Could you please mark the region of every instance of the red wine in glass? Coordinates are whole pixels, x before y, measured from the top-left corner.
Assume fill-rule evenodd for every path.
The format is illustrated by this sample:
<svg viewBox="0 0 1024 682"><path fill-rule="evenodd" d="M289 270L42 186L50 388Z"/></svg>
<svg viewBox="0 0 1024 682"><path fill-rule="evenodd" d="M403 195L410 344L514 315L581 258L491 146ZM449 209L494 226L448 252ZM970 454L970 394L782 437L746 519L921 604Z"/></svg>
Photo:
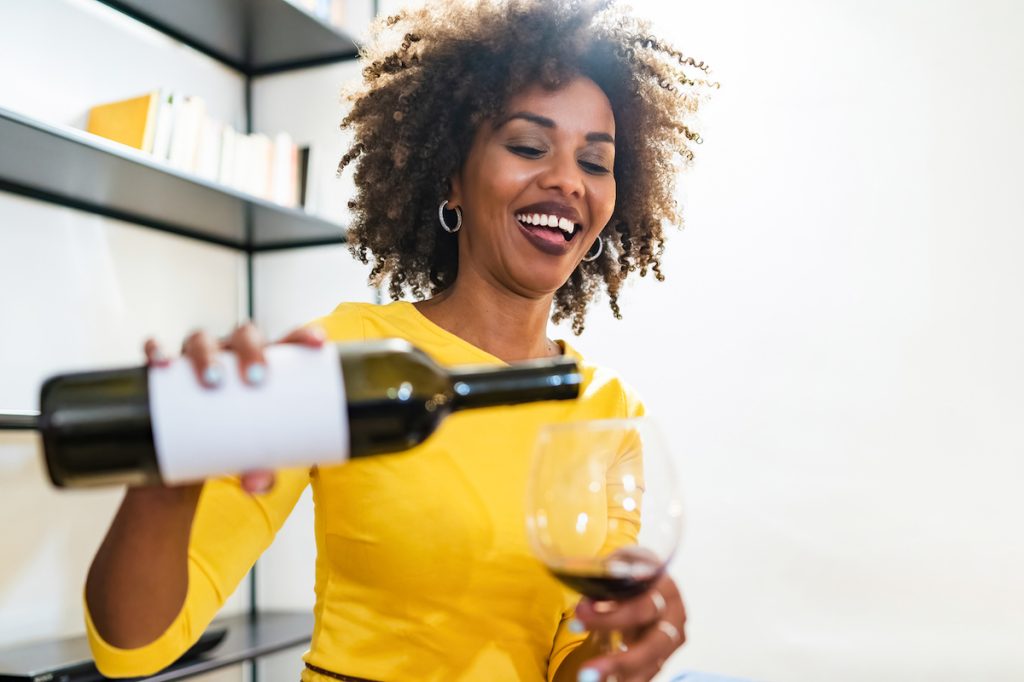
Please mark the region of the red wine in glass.
<svg viewBox="0 0 1024 682"><path fill-rule="evenodd" d="M651 588L664 572L664 563L655 556L636 547L631 547L618 550L602 562L592 567L568 568L549 568L552 574L569 588L595 601L624 600L641 594Z"/></svg>

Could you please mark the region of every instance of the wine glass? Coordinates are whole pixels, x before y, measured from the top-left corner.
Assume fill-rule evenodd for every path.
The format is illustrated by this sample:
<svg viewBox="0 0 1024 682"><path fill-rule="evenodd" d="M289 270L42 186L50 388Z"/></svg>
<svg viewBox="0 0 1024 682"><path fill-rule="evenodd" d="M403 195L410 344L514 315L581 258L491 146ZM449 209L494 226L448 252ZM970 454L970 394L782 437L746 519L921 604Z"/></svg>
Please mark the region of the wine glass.
<svg viewBox="0 0 1024 682"><path fill-rule="evenodd" d="M649 589L663 574L678 545L682 526L682 504L670 453L659 428L649 417L587 421L545 425L538 434L532 467L527 485L526 514L527 534L532 551L556 578L573 590L596 601L628 599ZM608 652L621 648L621 636L615 633L603 644Z"/></svg>

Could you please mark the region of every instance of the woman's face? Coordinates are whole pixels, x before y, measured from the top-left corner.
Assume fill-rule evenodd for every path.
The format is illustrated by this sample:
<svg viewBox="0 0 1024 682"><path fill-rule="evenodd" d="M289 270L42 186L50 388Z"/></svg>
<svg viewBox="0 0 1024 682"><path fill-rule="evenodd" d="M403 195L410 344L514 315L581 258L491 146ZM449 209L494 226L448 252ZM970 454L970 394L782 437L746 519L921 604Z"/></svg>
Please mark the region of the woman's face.
<svg viewBox="0 0 1024 682"><path fill-rule="evenodd" d="M460 277L466 269L520 295L537 298L549 295L563 285L610 219L615 205L614 152L615 120L611 105L603 92L591 79L579 77L555 92L536 86L510 99L502 117L480 126L463 166L453 179L449 206L462 208L465 226L458 234Z"/></svg>

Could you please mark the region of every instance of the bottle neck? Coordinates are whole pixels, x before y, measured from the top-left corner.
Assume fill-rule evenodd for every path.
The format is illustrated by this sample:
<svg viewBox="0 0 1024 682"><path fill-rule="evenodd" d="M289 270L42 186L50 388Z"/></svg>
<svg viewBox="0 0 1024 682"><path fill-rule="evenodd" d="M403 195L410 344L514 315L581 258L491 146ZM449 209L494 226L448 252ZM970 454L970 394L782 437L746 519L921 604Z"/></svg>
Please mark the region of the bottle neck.
<svg viewBox="0 0 1024 682"><path fill-rule="evenodd" d="M578 397L582 380L576 359L561 357L513 364L507 367L483 368L452 371L453 393L452 409L457 410L551 400L570 400Z"/></svg>

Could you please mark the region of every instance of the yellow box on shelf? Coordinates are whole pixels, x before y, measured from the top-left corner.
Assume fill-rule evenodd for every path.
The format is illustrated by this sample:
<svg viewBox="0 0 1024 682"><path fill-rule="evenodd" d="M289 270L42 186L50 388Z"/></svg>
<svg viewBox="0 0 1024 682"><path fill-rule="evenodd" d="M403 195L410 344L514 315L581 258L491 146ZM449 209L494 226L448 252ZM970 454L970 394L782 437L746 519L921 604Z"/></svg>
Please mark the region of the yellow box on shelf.
<svg viewBox="0 0 1024 682"><path fill-rule="evenodd" d="M155 90L141 96L96 106L90 109L86 128L89 132L149 153L153 151L161 100L161 91Z"/></svg>

